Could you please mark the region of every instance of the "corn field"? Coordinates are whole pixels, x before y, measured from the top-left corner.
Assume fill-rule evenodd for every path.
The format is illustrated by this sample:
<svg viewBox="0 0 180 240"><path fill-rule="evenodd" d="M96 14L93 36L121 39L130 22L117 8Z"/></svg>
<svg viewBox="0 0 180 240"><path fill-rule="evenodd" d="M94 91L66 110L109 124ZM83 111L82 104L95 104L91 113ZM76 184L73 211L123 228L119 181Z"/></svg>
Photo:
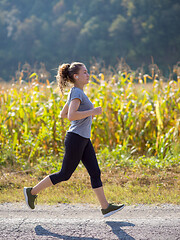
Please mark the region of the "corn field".
<svg viewBox="0 0 180 240"><path fill-rule="evenodd" d="M180 155L180 79L164 82L156 76L140 75L137 82L132 74L125 72L120 72L110 77L102 74L98 75L90 75L91 80L85 91L95 107L101 106L104 114L94 117L92 128L92 139L96 152L105 154L104 149L112 154L116 151L116 157L129 155L135 159L141 156L155 157L158 161L162 161L168 155ZM19 166L22 169L27 169L34 166L39 165L43 168L48 166L51 162L51 166L59 164L57 161L52 161L56 157L61 165L64 146L64 141L65 135L70 123L67 119L60 119L60 112L66 101L68 89L63 97L55 84L51 83L47 80L45 84L38 81L38 76L34 73L29 78L29 82L22 82L20 77L19 81L7 87L0 87L0 163L1 167L10 165L15 167ZM147 84L148 77L151 81L151 84Z"/></svg>

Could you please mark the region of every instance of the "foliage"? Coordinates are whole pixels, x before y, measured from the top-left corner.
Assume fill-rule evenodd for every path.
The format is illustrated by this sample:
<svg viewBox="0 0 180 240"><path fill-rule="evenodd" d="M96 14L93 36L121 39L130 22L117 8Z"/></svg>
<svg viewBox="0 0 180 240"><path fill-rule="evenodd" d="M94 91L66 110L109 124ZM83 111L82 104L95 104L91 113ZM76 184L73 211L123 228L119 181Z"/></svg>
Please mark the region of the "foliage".
<svg viewBox="0 0 180 240"><path fill-rule="evenodd" d="M173 80L166 83L155 75L138 75L138 83L134 73L119 72L112 76L103 74L95 75L91 72L91 82L87 87L86 92L93 102L95 107L102 106L104 114L94 117L92 128L92 140L101 165L106 166L127 167L144 166L161 168L179 165L180 149L179 150L180 139L180 78L177 82ZM47 80L46 83L41 83L38 78L38 74L34 73L29 76L29 83L21 81L22 75L20 81L8 87L1 86L0 95L0 162L1 166L11 166L15 168L28 169L34 167L45 173L48 168L56 170L61 166L64 145L64 140L66 132L69 126L69 121L60 118L60 112L66 100L67 91L63 97L54 85ZM153 84L146 84L147 77L153 79Z"/></svg>
<svg viewBox="0 0 180 240"><path fill-rule="evenodd" d="M123 57L134 69L143 64L149 64L152 55L158 64L164 71L168 71L167 65L171 67L179 60L180 50L180 36L179 32L180 26L179 16L180 10L180 3L176 0L148 0L144 1L124 0L113 0L109 1L101 0L94 0L88 1L78 0L74 1L56 0L51 1L43 0L25 2L24 0L4 0L0 2L0 29L1 33L0 38L0 65L1 73L0 77L9 80L17 68L19 62L23 63L28 62L32 65L37 62L44 62L48 69L54 74L52 70L57 66L57 62L78 60L79 61L84 61L87 66L94 56L98 60L103 60L107 66L116 64L118 58Z"/></svg>

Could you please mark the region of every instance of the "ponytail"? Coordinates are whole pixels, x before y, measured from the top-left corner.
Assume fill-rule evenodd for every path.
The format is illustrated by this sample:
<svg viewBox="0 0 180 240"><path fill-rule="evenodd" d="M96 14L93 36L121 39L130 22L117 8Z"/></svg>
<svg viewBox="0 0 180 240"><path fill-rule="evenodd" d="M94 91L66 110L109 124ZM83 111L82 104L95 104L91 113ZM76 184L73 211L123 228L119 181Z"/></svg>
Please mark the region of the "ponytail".
<svg viewBox="0 0 180 240"><path fill-rule="evenodd" d="M63 64L59 66L56 78L57 79L58 85L59 86L62 93L64 92L64 88L67 86L69 81L68 70L70 66L70 64L66 63L68 64Z"/></svg>

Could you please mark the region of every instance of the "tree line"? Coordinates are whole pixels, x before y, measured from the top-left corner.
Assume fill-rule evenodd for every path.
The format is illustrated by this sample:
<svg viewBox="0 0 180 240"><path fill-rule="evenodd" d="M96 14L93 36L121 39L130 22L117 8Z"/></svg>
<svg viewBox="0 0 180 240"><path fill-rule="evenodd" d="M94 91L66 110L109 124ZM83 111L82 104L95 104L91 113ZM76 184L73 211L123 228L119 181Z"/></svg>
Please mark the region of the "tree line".
<svg viewBox="0 0 180 240"><path fill-rule="evenodd" d="M19 0L2 0L0 3L0 78L6 80L10 80L18 66L18 64L27 62L32 65L43 62L49 71L53 74L53 69L57 67L59 63L66 62L70 62L75 60L82 61L88 66L94 57L98 61L103 61L106 66L117 64L118 59L124 58L128 64L135 68L143 64L147 64L151 63L151 56L160 67L165 69L171 67L179 61L180 51L180 2L177 0L140 0L136 1L132 0L75 0L33 0L29 1Z"/></svg>

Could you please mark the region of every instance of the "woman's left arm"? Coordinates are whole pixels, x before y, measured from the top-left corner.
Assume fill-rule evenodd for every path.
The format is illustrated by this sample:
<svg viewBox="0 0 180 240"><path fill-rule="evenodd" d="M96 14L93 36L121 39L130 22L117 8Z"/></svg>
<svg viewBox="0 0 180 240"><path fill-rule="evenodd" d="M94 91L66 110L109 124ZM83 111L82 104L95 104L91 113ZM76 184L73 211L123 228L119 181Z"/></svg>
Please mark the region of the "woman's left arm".
<svg viewBox="0 0 180 240"><path fill-rule="evenodd" d="M66 103L63 108L61 112L60 113L60 117L63 118L67 118L68 112L68 107L69 109L68 103Z"/></svg>

